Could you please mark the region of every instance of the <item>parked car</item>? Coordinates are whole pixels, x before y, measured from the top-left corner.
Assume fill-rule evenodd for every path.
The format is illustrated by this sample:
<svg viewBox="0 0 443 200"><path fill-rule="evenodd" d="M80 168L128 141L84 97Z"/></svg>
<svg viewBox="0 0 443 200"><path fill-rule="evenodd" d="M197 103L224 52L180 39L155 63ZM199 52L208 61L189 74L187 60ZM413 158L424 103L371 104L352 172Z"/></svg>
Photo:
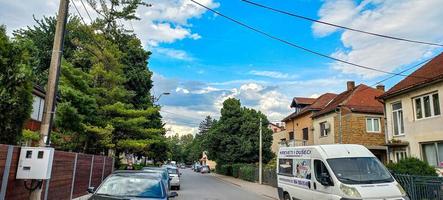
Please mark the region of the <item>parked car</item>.
<svg viewBox="0 0 443 200"><path fill-rule="evenodd" d="M210 173L210 167L206 165L204 166L202 166L200 170L200 173Z"/></svg>
<svg viewBox="0 0 443 200"><path fill-rule="evenodd" d="M166 168L152 167L144 167L143 166L142 171L149 173L158 173L160 174L162 179L166 184L166 185L168 192L171 188L170 182L171 178L169 175L168 170Z"/></svg>
<svg viewBox="0 0 443 200"><path fill-rule="evenodd" d="M119 171L110 175L103 182L96 190L92 187L88 189L88 192L93 193L89 200L114 200L119 199L162 200L167 200L175 197L179 195L175 192L168 193L162 180L160 176L140 171L132 171Z"/></svg>
<svg viewBox="0 0 443 200"><path fill-rule="evenodd" d="M167 169L170 177L171 177L170 181L171 189L175 188L176 190L180 190L180 175L181 175L178 169L179 168L168 166Z"/></svg>

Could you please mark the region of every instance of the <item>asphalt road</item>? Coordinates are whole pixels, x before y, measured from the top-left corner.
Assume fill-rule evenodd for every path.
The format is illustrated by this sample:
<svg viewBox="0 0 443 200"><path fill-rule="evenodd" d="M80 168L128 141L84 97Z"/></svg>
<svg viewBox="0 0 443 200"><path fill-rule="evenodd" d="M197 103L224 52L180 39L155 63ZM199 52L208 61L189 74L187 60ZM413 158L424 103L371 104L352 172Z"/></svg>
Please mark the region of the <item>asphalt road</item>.
<svg viewBox="0 0 443 200"><path fill-rule="evenodd" d="M183 172L180 180L181 182L181 187L178 192L179 196L173 200L269 200L271 199L245 190L240 187L228 182L225 182L215 177L208 174L202 174L194 172L190 169L183 169L179 172Z"/></svg>

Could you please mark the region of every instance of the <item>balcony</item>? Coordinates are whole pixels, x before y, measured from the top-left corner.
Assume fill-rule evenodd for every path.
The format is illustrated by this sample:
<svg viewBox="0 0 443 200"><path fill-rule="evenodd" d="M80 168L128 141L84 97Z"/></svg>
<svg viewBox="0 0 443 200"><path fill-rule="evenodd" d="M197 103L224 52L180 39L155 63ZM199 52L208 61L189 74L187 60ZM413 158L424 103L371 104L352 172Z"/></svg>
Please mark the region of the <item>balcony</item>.
<svg viewBox="0 0 443 200"><path fill-rule="evenodd" d="M302 146L306 146L308 145L308 141L306 140L282 140L284 141L280 141L279 144L280 147L291 147Z"/></svg>

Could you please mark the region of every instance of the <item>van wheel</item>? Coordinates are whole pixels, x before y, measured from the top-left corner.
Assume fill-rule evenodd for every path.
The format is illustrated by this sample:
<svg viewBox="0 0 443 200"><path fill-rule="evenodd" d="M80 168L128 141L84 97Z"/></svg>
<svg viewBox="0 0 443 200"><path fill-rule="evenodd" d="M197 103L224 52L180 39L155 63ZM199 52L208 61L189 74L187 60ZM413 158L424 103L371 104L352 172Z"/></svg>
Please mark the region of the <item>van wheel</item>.
<svg viewBox="0 0 443 200"><path fill-rule="evenodd" d="M285 193L284 196L284 198L282 199L287 200L291 200L290 197L291 196L287 193Z"/></svg>

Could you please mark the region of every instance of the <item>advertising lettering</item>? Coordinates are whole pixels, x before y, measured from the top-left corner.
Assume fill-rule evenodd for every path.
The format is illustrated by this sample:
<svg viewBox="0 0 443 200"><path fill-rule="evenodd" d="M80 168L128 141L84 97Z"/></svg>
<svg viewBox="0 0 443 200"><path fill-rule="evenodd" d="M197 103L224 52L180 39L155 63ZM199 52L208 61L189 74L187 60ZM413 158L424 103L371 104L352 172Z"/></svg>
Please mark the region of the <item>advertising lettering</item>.
<svg viewBox="0 0 443 200"><path fill-rule="evenodd" d="M293 150L280 150L279 154L280 154L281 157L301 157L312 154L310 149L299 149L295 150L295 149Z"/></svg>

